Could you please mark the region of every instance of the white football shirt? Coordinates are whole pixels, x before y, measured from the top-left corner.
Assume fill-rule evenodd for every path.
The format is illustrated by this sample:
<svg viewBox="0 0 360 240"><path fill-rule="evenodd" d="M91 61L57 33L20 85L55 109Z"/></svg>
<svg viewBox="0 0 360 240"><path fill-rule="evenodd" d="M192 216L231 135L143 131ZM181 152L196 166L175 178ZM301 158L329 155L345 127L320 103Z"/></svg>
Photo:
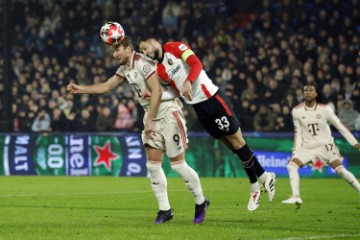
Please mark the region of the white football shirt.
<svg viewBox="0 0 360 240"><path fill-rule="evenodd" d="M305 103L301 103L292 110L292 114L295 128L294 145L293 149L294 151L302 147L310 148L315 147L326 144L334 143L330 128L328 123L331 123L334 127L338 129L339 131L352 146L358 143L358 142L352 134L341 122L329 106L317 103L311 108L306 107Z"/></svg>
<svg viewBox="0 0 360 240"><path fill-rule="evenodd" d="M116 70L116 75L128 81L131 86L136 98L140 105L144 108L145 112L147 112L150 101L146 99L140 98L140 93L145 90L150 91L146 81L154 74L156 74L156 70L155 63L147 58L142 54L134 51L131 58L131 66L122 65ZM178 109L178 104L173 101L168 101L176 98L177 96L173 89L171 87L161 84L161 88L164 96L166 95L166 100L161 102L158 110L154 118L154 120L164 117L168 113Z"/></svg>

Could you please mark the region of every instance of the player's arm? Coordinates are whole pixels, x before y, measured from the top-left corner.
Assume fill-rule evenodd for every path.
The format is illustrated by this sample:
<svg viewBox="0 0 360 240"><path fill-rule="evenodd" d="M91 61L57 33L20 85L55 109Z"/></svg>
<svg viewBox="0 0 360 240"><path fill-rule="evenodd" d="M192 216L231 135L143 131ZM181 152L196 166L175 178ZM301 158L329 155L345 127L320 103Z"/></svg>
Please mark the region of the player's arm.
<svg viewBox="0 0 360 240"><path fill-rule="evenodd" d="M190 100L192 100L192 89L191 85L199 76L203 68L202 64L200 60L191 49L189 45L181 42L178 42L174 43L170 43L164 47L168 48L170 52L176 56L178 58L179 58L189 66L189 72L185 80L184 80L182 92L183 96Z"/></svg>
<svg viewBox="0 0 360 240"><path fill-rule="evenodd" d="M152 126L152 121L156 114L158 110L161 100L162 93L159 80L156 74L152 74L147 80L147 83L149 87L151 92L151 96L149 106L149 110L147 114L147 116L145 120L144 131L147 136L147 137L151 138Z"/></svg>
<svg viewBox="0 0 360 240"><path fill-rule="evenodd" d="M162 90L161 101L166 101L174 99L180 96L176 93L173 88L168 88L166 86L163 88L166 88L165 90L163 89ZM151 92L146 89L144 90L142 90L140 94L140 97L147 100L150 100L151 96Z"/></svg>
<svg viewBox="0 0 360 240"><path fill-rule="evenodd" d="M326 106L326 116L328 121L337 129L352 146L357 149L360 150L360 145L356 139L350 131L342 124L340 120L336 115L332 109L328 106Z"/></svg>
<svg viewBox="0 0 360 240"><path fill-rule="evenodd" d="M296 115L295 111L293 109L292 114L294 126L294 137L293 152L294 152L301 147L302 143L302 135L301 126L299 120Z"/></svg>
<svg viewBox="0 0 360 240"><path fill-rule="evenodd" d="M188 80L192 83L199 77L200 73L203 68L203 66L200 60L190 48L181 53L181 59L189 65L190 69L190 70L186 79L187 80Z"/></svg>
<svg viewBox="0 0 360 240"><path fill-rule="evenodd" d="M72 83L68 84L66 88L70 93L77 94L101 94L109 92L113 89L118 85L124 81L124 79L118 75L115 74L115 75L110 78L105 82L89 85L79 85Z"/></svg>

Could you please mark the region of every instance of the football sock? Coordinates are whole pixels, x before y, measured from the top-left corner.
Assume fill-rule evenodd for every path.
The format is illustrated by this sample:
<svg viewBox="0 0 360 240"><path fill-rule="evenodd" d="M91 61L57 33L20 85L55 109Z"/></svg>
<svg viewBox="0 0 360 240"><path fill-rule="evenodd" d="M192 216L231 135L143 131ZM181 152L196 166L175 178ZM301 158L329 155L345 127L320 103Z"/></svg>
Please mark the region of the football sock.
<svg viewBox="0 0 360 240"><path fill-rule="evenodd" d="M299 167L296 163L290 162L287 166L288 171L289 173L290 183L292 190L293 196L299 197L300 195L299 191L300 185L300 179L298 171Z"/></svg>
<svg viewBox="0 0 360 240"><path fill-rule="evenodd" d="M171 162L171 165L172 169L182 177L184 181L186 186L193 195L195 200L196 204L200 204L204 203L205 199L198 174L190 167L189 167L185 161L186 160L179 160L181 161Z"/></svg>
<svg viewBox="0 0 360 240"><path fill-rule="evenodd" d="M167 188L167 181L163 170L161 166L161 163L156 163L152 162L152 163L147 162L147 164L146 165L150 175L151 185L154 193L159 205L159 210L161 210L165 211L170 209L170 204L168 199Z"/></svg>
<svg viewBox="0 0 360 240"><path fill-rule="evenodd" d="M241 160L243 164L244 169L247 174L251 184L257 182L257 178L256 171L255 162L257 161L253 154L253 153L250 149L246 143L243 147L237 150L234 150L234 154L235 152Z"/></svg>
<svg viewBox="0 0 360 240"><path fill-rule="evenodd" d="M258 177L262 183L265 183L266 179L268 173L264 171L263 174L262 174L259 176Z"/></svg>
<svg viewBox="0 0 360 240"><path fill-rule="evenodd" d="M251 192L260 192L260 187L258 183L259 182L254 182L256 183L251 183Z"/></svg>
<svg viewBox="0 0 360 240"><path fill-rule="evenodd" d="M336 173L344 179L359 193L360 193L360 184L353 174L346 169L345 168L343 165L341 165L336 168L335 169Z"/></svg>

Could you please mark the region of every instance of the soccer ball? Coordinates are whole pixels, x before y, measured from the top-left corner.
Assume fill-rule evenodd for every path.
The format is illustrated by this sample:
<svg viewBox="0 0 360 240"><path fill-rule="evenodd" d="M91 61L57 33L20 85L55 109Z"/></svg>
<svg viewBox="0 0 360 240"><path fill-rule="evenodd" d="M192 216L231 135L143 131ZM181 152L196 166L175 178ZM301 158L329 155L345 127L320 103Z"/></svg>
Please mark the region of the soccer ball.
<svg viewBox="0 0 360 240"><path fill-rule="evenodd" d="M125 36L125 32L123 28L119 23L115 22L108 22L102 26L100 31L100 35L101 39L105 44L110 45L116 45L118 44L123 40Z"/></svg>

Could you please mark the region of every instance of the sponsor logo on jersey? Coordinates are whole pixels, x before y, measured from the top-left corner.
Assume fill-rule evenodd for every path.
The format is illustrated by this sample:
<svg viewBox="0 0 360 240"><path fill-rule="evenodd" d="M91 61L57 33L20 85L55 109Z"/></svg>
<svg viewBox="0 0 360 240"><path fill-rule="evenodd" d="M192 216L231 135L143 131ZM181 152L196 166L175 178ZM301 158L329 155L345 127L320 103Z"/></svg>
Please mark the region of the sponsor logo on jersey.
<svg viewBox="0 0 360 240"><path fill-rule="evenodd" d="M172 75L174 75L180 70L181 66L179 65L177 66L176 67L176 68L172 70L171 74L172 72Z"/></svg>
<svg viewBox="0 0 360 240"><path fill-rule="evenodd" d="M188 49L186 45L182 44L180 44L179 47L180 50L183 51L187 50Z"/></svg>
<svg viewBox="0 0 360 240"><path fill-rule="evenodd" d="M168 63L169 65L173 65L173 61L170 59L168 59Z"/></svg>
<svg viewBox="0 0 360 240"><path fill-rule="evenodd" d="M145 73L149 73L151 69L151 68L149 64L145 64L143 67L143 70Z"/></svg>

